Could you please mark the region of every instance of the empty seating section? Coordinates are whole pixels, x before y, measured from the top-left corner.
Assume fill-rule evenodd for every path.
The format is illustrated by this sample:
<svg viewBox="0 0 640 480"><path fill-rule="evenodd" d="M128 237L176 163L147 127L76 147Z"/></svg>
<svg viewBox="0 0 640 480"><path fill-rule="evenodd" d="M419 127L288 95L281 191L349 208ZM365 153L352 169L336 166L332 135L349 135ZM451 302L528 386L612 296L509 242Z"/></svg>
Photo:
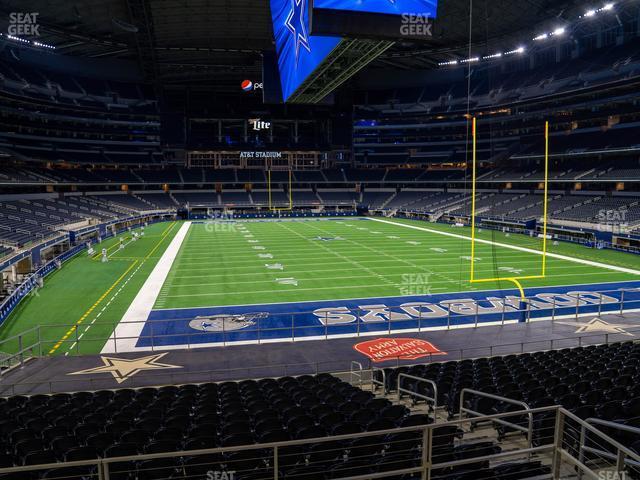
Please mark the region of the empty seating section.
<svg viewBox="0 0 640 480"><path fill-rule="evenodd" d="M31 465L185 451L181 457L110 462L109 477L115 480L143 480L207 478L208 472L232 472L236 480L266 480L275 476L274 450L261 448L260 444L298 440L301 444L277 449L278 478L289 480L324 480L379 473L416 467L422 463L423 434L419 427L432 424L433 420L428 414L411 414L410 409L364 391L328 374L309 376L150 388L12 397L0 400L0 467ZM547 476L551 470L539 460L498 462L492 466L486 456L501 453L501 447L488 439L461 441L466 432L452 425L433 426L431 478L442 480L486 478L512 480ZM80 479L98 474L92 466L44 470L43 475L24 473L2 476L8 480L63 477ZM246 445L242 450L218 454L189 455L188 451ZM440 464L455 460L477 460L462 466L436 468ZM375 433L397 427L417 427L403 433ZM347 439L323 441L307 440L340 435L354 435ZM433 364L445 372L457 371L456 366ZM408 474L397 478L418 480L421 474ZM481 373L463 363L460 370ZM367 436L356 436L363 432L372 432Z"/></svg>
<svg viewBox="0 0 640 480"><path fill-rule="evenodd" d="M321 191L321 190L317 192L324 204L329 205L347 205L356 203L359 199L359 194L349 191Z"/></svg>
<svg viewBox="0 0 640 480"><path fill-rule="evenodd" d="M99 204L93 204L86 200L82 201L71 197L67 197L63 200L46 199L37 200L3 201L0 205L0 239L18 246L23 245L32 241L49 237L55 235L55 230L66 224L76 223L89 218L103 218L108 215L105 210L98 208Z"/></svg>
<svg viewBox="0 0 640 480"><path fill-rule="evenodd" d="M142 181L141 177L134 174L131 171L123 169L115 170L109 170L103 169L101 170L93 170L93 174L98 178L103 179L110 183L130 184L141 183Z"/></svg>
<svg viewBox="0 0 640 480"><path fill-rule="evenodd" d="M178 184L182 183L179 173L177 168L167 168L160 170L137 170L136 175L142 179L145 183L164 184Z"/></svg>
<svg viewBox="0 0 640 480"><path fill-rule="evenodd" d="M343 170L339 169L331 169L327 170L324 170L323 173L328 182L337 182L342 183L346 181L346 178Z"/></svg>
<svg viewBox="0 0 640 480"><path fill-rule="evenodd" d="M202 168L185 168L180 170L180 177L183 183L191 183L200 184L204 183L204 172Z"/></svg>
<svg viewBox="0 0 640 480"><path fill-rule="evenodd" d="M247 192L243 192L223 191L221 198L222 198L222 203L226 205L236 205L240 206L245 205L247 206L252 204L251 198Z"/></svg>
<svg viewBox="0 0 640 480"><path fill-rule="evenodd" d="M478 193L476 200L476 214L484 214L489 211L492 207L499 206L506 204L515 199L518 195L510 194L496 194ZM444 212L464 215L470 215L472 212L472 206L471 199L467 198L464 202L459 202L453 206L444 208Z"/></svg>
<svg viewBox="0 0 640 480"><path fill-rule="evenodd" d="M250 183L264 185L268 180L266 172L259 169L245 169L180 168L176 167L150 168L147 161L137 160L146 167L133 167L121 166L117 168L96 167L92 168L47 168L35 165L23 166L4 165L0 167L0 182L11 183L104 183L170 185L185 184L200 185L205 183L240 184ZM298 171L292 172L292 183L324 184L329 183L351 184L355 183L376 184L389 188L397 185L434 182L439 183L456 181L461 182L470 180L469 172L458 169L446 169L440 170L431 168L409 169L355 169L343 170L337 169ZM549 173L549 181L564 181L569 182L581 180L623 181L637 179L640 174L640 168L628 168L616 167L613 161L605 166L599 166L590 170L585 170L569 166L565 169L552 169ZM544 170L539 167L502 168L496 167L483 174L484 169L479 170L478 180L482 182L541 182L544 178ZM273 184L285 185L289 182L289 171L271 171L271 180ZM104 159L96 158L95 163L105 163Z"/></svg>
<svg viewBox="0 0 640 480"><path fill-rule="evenodd" d="M348 181L353 182L377 182L382 181L386 173L386 170L380 169L348 169L344 172Z"/></svg>
<svg viewBox="0 0 640 480"><path fill-rule="evenodd" d="M370 209L378 209L382 208L385 203L395 194L392 192L382 192L368 191L363 194L362 199L360 203L366 206Z"/></svg>
<svg viewBox="0 0 640 480"><path fill-rule="evenodd" d="M430 212L441 211L446 207L451 206L464 200L470 196L459 193L436 193L422 198L406 206L407 210L422 212Z"/></svg>
<svg viewBox="0 0 640 480"><path fill-rule="evenodd" d="M541 195L525 194L517 195L509 201L499 204L492 205L482 213L483 216L509 218L518 219L518 212L526 210L530 207L530 212L535 216L541 216L543 211L542 207L543 203L543 198ZM528 218L528 214L524 218Z"/></svg>
<svg viewBox="0 0 640 480"><path fill-rule="evenodd" d="M119 194L117 195L92 195L93 199L99 200L107 204L110 204L115 207L119 207L132 210L133 211L142 211L151 209L150 205L147 204L138 198L132 195L125 195Z"/></svg>
<svg viewBox="0 0 640 480"><path fill-rule="evenodd" d="M237 179L238 183L265 183L266 179L265 172L262 170L253 169L243 170L240 169L236 171ZM273 173L273 177L276 178L279 176Z"/></svg>
<svg viewBox="0 0 640 480"><path fill-rule="evenodd" d="M234 169L220 169L222 170L205 169L205 178L206 182L227 183L237 183L236 170Z"/></svg>
<svg viewBox="0 0 640 480"><path fill-rule="evenodd" d="M181 192L177 191L172 193L173 197L182 205L191 204L203 204L214 205L218 204L218 194L215 192Z"/></svg>
<svg viewBox="0 0 640 480"><path fill-rule="evenodd" d="M254 204L259 205L269 205L270 200L272 204L285 205L289 205L289 195L283 191L272 190L270 196L268 191L254 191L250 194Z"/></svg>
<svg viewBox="0 0 640 480"><path fill-rule="evenodd" d="M59 73L18 61L9 61L5 58L0 63L0 96L7 109L0 120L0 143L7 147L20 158L56 162L61 160L72 163L97 165L102 164L134 165L159 163L162 159L160 144L160 123L154 94L141 85L108 80L95 79Z"/></svg>
<svg viewBox="0 0 640 480"><path fill-rule="evenodd" d="M85 392L27 397L18 396L0 400L0 432L0 466L29 465L98 458L210 448L305 439L387 429L403 425L420 425L432 422L426 415L411 416L407 407L395 405L327 374L315 376L289 377L262 380L130 390ZM279 467L285 478L338 478L350 470L375 471L381 468L392 468L382 452L408 464L418 460L420 439L399 436L353 440L282 449L279 454ZM114 479L205 478L208 470L235 471L237 479L273 478L273 463L268 451L256 449L222 455L186 456L168 465L166 461L132 462L111 466L110 477ZM75 468L72 479L93 473L90 467ZM453 434L442 439L447 444L453 441ZM12 478L30 479L29 474L21 474ZM46 478L57 476L53 469ZM399 454L410 454L409 460Z"/></svg>
<svg viewBox="0 0 640 480"><path fill-rule="evenodd" d="M0 258L2 258L9 255L14 252L14 249L11 248L7 246L1 245L0 246Z"/></svg>
<svg viewBox="0 0 640 480"><path fill-rule="evenodd" d="M640 198L634 197L606 197L602 198L596 198L591 201L575 206L570 210L554 214L554 218L574 220L578 221L605 222L614 220L617 222L638 220L640 217L640 212L633 211L632 207L637 206ZM621 214L619 216L614 214L616 212Z"/></svg>
<svg viewBox="0 0 640 480"><path fill-rule="evenodd" d="M292 194L294 205L301 205L303 206L308 205L318 205L321 203L318 197L313 191L301 190L294 190Z"/></svg>
<svg viewBox="0 0 640 480"><path fill-rule="evenodd" d="M75 195L6 201L0 201L0 240L10 245L19 246L55 235L57 230L62 229L66 225L75 224L89 219L101 221L109 221L135 215L143 211L153 210L159 208L176 208L177 204L166 194L152 194L148 197L161 204L148 203L136 195L120 194L104 195L96 194L87 196Z"/></svg>
<svg viewBox="0 0 640 480"><path fill-rule="evenodd" d="M436 383L438 405L444 406L450 418L459 413L461 393L463 389L470 389L524 402L531 408L560 405L582 419L597 418L640 428L640 344L631 341L626 342L496 357L384 369L384 378L380 370L375 372L376 379L383 381L388 392L397 389L398 375L402 373L431 380ZM472 394L466 394L464 407L484 415L499 414L523 409L507 403ZM547 445L554 434L555 421L546 414L534 416L533 445ZM404 377L402 381L403 388L422 395L434 396L433 388L428 384ZM640 436L607 428L608 433L625 445L640 448ZM500 438L516 430L497 423L493 425ZM526 418L516 417L508 421L520 425L526 425ZM574 433L571 438L581 437Z"/></svg>
<svg viewBox="0 0 640 480"><path fill-rule="evenodd" d="M313 183L320 183L327 182L321 171L317 170L317 171L310 170L308 171L294 171L294 177L297 182L302 183L306 182Z"/></svg>
<svg viewBox="0 0 640 480"><path fill-rule="evenodd" d="M150 204L150 208L157 208L161 209L174 208L178 206L178 205L169 194L165 193L150 193L138 192L134 194L144 202Z"/></svg>

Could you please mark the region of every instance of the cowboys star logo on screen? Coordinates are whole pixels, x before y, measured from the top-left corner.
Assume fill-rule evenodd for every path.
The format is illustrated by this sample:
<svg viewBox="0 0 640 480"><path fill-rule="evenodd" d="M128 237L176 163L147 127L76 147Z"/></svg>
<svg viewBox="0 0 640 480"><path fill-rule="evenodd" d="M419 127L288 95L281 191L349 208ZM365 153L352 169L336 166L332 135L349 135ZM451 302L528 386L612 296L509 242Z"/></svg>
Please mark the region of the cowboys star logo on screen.
<svg viewBox="0 0 640 480"><path fill-rule="evenodd" d="M307 29L304 18L305 10L305 4L306 0L291 0L292 8L284 24L294 37L295 47L296 67L298 63L300 46L304 47L309 52L311 52L311 48L309 42L309 38L307 33Z"/></svg>

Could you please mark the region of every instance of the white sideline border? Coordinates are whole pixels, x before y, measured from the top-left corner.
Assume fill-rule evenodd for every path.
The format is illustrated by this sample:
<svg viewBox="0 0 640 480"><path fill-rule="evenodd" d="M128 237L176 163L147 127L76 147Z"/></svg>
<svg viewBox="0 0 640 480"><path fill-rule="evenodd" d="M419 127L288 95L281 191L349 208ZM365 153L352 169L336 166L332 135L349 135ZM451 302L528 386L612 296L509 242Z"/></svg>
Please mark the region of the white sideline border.
<svg viewBox="0 0 640 480"><path fill-rule="evenodd" d="M603 263L575 258L559 254L546 252L546 256L572 262L601 268L640 276L640 270L631 269ZM369 220L411 229L423 231L465 240L472 241L471 237L466 236L413 225L404 224L376 218L369 218ZM543 255L542 251L532 249L513 245L476 238L475 242L491 245L498 246L510 249L539 255Z"/></svg>
<svg viewBox="0 0 640 480"><path fill-rule="evenodd" d="M163 286L192 223L187 221L180 228L150 274L102 349L101 354L135 351L135 346Z"/></svg>

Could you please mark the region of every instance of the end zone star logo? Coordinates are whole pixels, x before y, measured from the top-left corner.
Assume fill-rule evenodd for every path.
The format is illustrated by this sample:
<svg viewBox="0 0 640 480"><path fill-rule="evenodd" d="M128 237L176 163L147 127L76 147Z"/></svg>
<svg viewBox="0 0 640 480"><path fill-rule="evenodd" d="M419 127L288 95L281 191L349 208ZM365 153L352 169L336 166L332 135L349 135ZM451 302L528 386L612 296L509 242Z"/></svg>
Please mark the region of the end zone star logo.
<svg viewBox="0 0 640 480"><path fill-rule="evenodd" d="M181 366L166 364L158 361L169 353L168 352L158 354L132 359L108 357L100 357L104 365L88 369L70 373L67 375L84 375L98 373L108 373L112 375L118 384L119 384L143 371L151 370L183 368Z"/></svg>
<svg viewBox="0 0 640 480"><path fill-rule="evenodd" d="M309 38L307 33L307 29L304 18L305 8L305 0L291 0L292 9L289 14L284 24L294 37L295 47L296 67L298 63L300 46L304 47L310 54L311 48L309 42Z"/></svg>

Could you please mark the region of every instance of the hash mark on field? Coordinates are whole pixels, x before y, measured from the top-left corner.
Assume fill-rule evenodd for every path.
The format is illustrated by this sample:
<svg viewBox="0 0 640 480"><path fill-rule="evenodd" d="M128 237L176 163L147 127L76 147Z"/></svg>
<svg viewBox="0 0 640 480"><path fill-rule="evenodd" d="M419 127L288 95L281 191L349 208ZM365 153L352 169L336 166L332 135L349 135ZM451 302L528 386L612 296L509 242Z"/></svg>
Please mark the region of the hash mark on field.
<svg viewBox="0 0 640 480"><path fill-rule="evenodd" d="M359 247L370 251L379 255L387 257L393 259L397 262L403 263L413 268L414 269L421 270L426 273L443 278L445 281L456 284L456 281L450 277L441 273L435 272L425 267L421 267L416 265L412 262L407 261L403 259L368 246L352 240L348 240L349 242L359 246ZM324 230L317 227L311 226L319 231L324 232Z"/></svg>
<svg viewBox="0 0 640 480"><path fill-rule="evenodd" d="M344 261L353 265L379 278L389 285L396 287L396 284L390 281L383 276L359 263L349 258L342 255L336 251L332 250L324 245L323 242L317 243L312 240L310 240L303 235L300 234L293 229L288 227L283 223L278 224L295 235L303 239L307 242L312 242L315 246L319 247L329 253L340 258ZM311 226L321 231L326 234L327 232L321 229Z"/></svg>

